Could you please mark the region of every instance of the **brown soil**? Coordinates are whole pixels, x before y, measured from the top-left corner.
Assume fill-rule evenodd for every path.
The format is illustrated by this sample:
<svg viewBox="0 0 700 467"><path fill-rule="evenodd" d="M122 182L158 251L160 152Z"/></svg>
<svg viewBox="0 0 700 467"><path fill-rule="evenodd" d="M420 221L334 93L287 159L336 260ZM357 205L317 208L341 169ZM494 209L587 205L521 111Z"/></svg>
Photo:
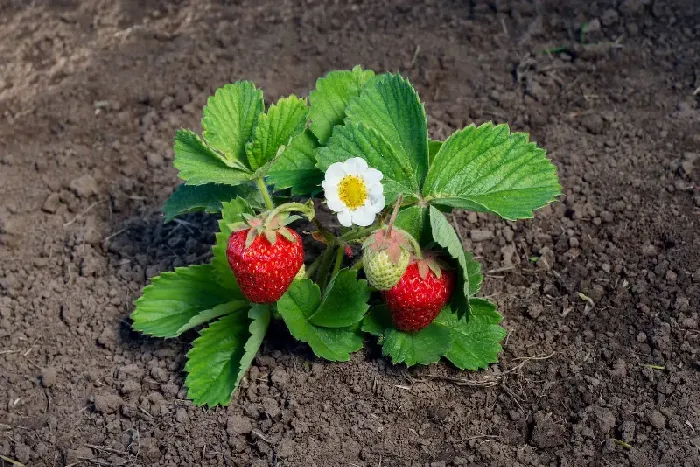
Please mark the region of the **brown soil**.
<svg viewBox="0 0 700 467"><path fill-rule="evenodd" d="M117 0L1 1L0 10L0 454L31 466L100 465L409 466L556 465L700 466L700 187L700 4L695 0L525 0L397 2ZM410 370L389 365L371 344L345 365L319 361L277 325L229 407L209 410L192 406L182 388L184 355L194 334L168 341L145 338L130 331L129 314L142 286L157 272L206 260L216 222L199 214L164 226L157 210L178 181L171 165L173 132L180 126L196 128L206 96L224 83L246 78L260 84L270 101L288 93L307 94L317 76L359 63L376 70L398 70L413 81L425 102L434 138L474 121L494 120L531 133L559 167L566 197L531 220L511 224L486 215L458 214L458 224L487 271L484 292L500 304L509 333L501 363L482 373L459 372L445 363ZM590 24L581 45L580 28Z"/></svg>

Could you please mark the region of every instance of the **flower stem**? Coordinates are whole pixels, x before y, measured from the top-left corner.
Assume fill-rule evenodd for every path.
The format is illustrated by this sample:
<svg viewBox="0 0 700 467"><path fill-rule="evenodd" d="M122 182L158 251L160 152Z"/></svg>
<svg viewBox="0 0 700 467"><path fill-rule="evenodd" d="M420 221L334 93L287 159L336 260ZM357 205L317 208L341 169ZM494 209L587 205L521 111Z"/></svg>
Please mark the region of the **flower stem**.
<svg viewBox="0 0 700 467"><path fill-rule="evenodd" d="M344 254L344 249L341 244L337 249L334 267L330 277L334 277L339 271L342 265Z"/></svg>
<svg viewBox="0 0 700 467"><path fill-rule="evenodd" d="M318 267L323 257L323 253L317 257L307 269L305 274L307 278L311 278Z"/></svg>
<svg viewBox="0 0 700 467"><path fill-rule="evenodd" d="M317 228L317 229L329 244L335 241L336 238L334 234L323 226L317 218L313 218L313 222Z"/></svg>
<svg viewBox="0 0 700 467"><path fill-rule="evenodd" d="M330 244L324 252L318 268L317 279L317 283L323 292L324 291L328 282L329 275L337 246L334 244Z"/></svg>
<svg viewBox="0 0 700 467"><path fill-rule="evenodd" d="M402 203L403 199L403 195L399 193L399 196L396 202L391 216L388 225L386 232L386 234L390 239L391 232L395 221Z"/></svg>
<svg viewBox="0 0 700 467"><path fill-rule="evenodd" d="M359 270L363 268L364 264L364 258L361 258L350 268L354 270Z"/></svg>
<svg viewBox="0 0 700 467"><path fill-rule="evenodd" d="M353 240L359 238L368 236L376 228L373 224L373 226L362 228L355 230L351 230L346 233L340 237L342 240L347 241Z"/></svg>
<svg viewBox="0 0 700 467"><path fill-rule="evenodd" d="M281 213L286 212L298 211L299 212L308 218L314 218L315 214L313 204L305 203L286 203L278 206L270 211L266 218L266 222L270 222L274 217Z"/></svg>
<svg viewBox="0 0 700 467"><path fill-rule="evenodd" d="M268 210L273 210L275 206L269 194L268 189L264 180L261 176L256 179L257 186L262 196Z"/></svg>

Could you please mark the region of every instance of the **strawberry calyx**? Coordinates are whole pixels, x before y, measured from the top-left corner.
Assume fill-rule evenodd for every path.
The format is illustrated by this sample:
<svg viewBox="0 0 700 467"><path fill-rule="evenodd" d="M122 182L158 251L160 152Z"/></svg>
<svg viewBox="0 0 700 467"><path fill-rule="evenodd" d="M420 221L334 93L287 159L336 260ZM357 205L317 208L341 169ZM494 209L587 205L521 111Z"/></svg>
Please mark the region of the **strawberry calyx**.
<svg viewBox="0 0 700 467"><path fill-rule="evenodd" d="M416 259L415 263L417 264L419 274L421 279L425 280L429 271L432 271L435 276L439 279L441 278L443 271L450 269L447 264L439 258L433 252L423 253L423 257Z"/></svg>
<svg viewBox="0 0 700 467"><path fill-rule="evenodd" d="M385 252L390 260L394 265L398 265L404 252L410 254L416 254L416 242L409 234L397 228L383 227L375 232L367 238L363 244L363 250L369 250L374 253Z"/></svg>
<svg viewBox="0 0 700 467"><path fill-rule="evenodd" d="M286 226L301 218L299 216L291 215L287 212L273 215L265 213L259 216L252 216L248 214L243 214L245 221L230 225L232 232L248 230L245 243L245 248L249 247L257 237L264 235L268 242L272 245L276 244L278 234L287 240L292 243L296 243L297 239Z"/></svg>
<svg viewBox="0 0 700 467"><path fill-rule="evenodd" d="M419 244L411 235L404 231L395 227L394 224L400 209L403 198L400 194L394 207L391 217L387 225L375 231L367 238L363 244L363 250L367 250L372 253L376 253L385 252L390 261L395 266L399 264L404 253L421 257L420 248Z"/></svg>

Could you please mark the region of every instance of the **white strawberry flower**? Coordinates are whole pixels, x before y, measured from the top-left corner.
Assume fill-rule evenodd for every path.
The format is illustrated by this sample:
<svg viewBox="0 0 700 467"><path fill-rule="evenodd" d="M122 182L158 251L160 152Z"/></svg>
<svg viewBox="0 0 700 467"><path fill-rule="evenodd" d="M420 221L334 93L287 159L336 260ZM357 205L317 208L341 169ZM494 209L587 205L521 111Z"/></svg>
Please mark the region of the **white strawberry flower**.
<svg viewBox="0 0 700 467"><path fill-rule="evenodd" d="M383 175L380 171L374 168L370 168L364 159L357 157L341 162L337 162L330 165L325 174L325 178L322 184L329 208L337 213L338 219L343 226L350 227L351 225L368 226L373 223L377 214L382 211L385 206L385 199L381 182Z"/></svg>

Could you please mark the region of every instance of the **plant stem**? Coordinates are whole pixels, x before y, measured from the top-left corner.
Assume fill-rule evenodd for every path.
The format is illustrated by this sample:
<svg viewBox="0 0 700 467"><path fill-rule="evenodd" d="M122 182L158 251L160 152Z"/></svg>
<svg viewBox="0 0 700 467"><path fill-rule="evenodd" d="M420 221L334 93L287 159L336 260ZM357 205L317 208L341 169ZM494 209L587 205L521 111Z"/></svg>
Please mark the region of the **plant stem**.
<svg viewBox="0 0 700 467"><path fill-rule="evenodd" d="M361 258L350 268L354 270L359 270L363 268L364 264L364 258Z"/></svg>
<svg viewBox="0 0 700 467"><path fill-rule="evenodd" d="M403 199L403 195L399 193L399 196L396 202L391 216L388 225L386 232L386 234L390 239L391 232L395 221L402 203Z"/></svg>
<svg viewBox="0 0 700 467"><path fill-rule="evenodd" d="M330 244L324 252L318 269L317 282L322 291L324 291L328 282L331 266L334 258L334 254L337 247L335 244Z"/></svg>
<svg viewBox="0 0 700 467"><path fill-rule="evenodd" d="M334 242L336 238L334 234L323 226L317 218L313 218L313 222L317 228L317 229L326 240L329 244Z"/></svg>
<svg viewBox="0 0 700 467"><path fill-rule="evenodd" d="M342 265L344 253L344 249L342 245L340 245L337 250L336 255L334 267L330 277L334 277L339 271Z"/></svg>
<svg viewBox="0 0 700 467"><path fill-rule="evenodd" d="M263 178L261 177L256 179L256 183L261 194L265 202L266 206L268 210L273 210L275 206L269 194L267 186Z"/></svg>
<svg viewBox="0 0 700 467"><path fill-rule="evenodd" d="M369 236L368 235L377 227L371 226L362 228L356 230L352 230L341 236L340 238L345 241L353 240L357 238Z"/></svg>
<svg viewBox="0 0 700 467"><path fill-rule="evenodd" d="M298 211L302 213L308 217L312 217L313 211L313 206L310 207L308 204L300 203L286 203L279 206L272 210L268 216L268 219L272 219L274 216L284 212Z"/></svg>
<svg viewBox="0 0 700 467"><path fill-rule="evenodd" d="M317 257L307 269L306 272L306 277L308 278L312 277L314 272L315 272L319 265L323 257L323 253Z"/></svg>

